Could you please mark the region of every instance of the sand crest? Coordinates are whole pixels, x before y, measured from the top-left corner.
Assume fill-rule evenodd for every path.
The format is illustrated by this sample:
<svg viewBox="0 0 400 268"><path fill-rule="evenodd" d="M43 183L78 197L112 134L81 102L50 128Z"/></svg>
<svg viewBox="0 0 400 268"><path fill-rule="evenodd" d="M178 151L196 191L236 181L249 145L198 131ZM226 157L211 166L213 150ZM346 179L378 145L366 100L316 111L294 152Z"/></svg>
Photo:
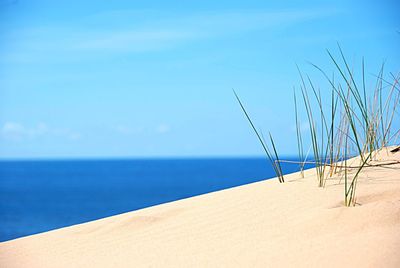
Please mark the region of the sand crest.
<svg viewBox="0 0 400 268"><path fill-rule="evenodd" d="M287 183L280 184L274 179L216 192L148 208L62 229L0 243L0 267L209 267L400 267L400 164L384 167L365 168L360 177L357 189L357 206L348 208L343 205L343 183L338 176L329 180L325 188L318 188L314 170L307 170L305 178L300 178L297 173L286 176ZM400 160L400 152L392 153L386 151L377 156L382 160Z"/></svg>

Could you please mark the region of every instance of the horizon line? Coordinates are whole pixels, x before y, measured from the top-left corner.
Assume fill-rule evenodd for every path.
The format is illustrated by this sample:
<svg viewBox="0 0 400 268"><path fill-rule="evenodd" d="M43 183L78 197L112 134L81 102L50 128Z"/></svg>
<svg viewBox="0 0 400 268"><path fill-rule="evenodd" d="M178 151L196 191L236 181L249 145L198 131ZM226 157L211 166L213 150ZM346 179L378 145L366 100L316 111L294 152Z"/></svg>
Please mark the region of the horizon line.
<svg viewBox="0 0 400 268"><path fill-rule="evenodd" d="M200 155L196 156L94 156L72 157L10 157L0 157L0 162L37 161L91 161L124 160L191 160L196 159L200 160L213 159L261 159L265 158L267 160L266 156L262 155L217 155L213 156ZM287 154L281 156L292 159L298 157L298 156Z"/></svg>

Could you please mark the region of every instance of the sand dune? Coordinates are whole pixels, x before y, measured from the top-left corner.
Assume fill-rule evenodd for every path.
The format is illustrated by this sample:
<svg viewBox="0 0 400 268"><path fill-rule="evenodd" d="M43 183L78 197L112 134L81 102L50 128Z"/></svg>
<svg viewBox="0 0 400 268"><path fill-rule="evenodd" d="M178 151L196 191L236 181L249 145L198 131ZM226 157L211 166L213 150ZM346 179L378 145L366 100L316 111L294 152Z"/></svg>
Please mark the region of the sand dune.
<svg viewBox="0 0 400 268"><path fill-rule="evenodd" d="M184 267L400 267L400 164L385 167L365 168L360 177L357 189L357 206L348 208L343 205L343 181L338 177L329 180L325 188L318 188L314 170L307 170L303 179L297 174L286 175L287 183L279 184L277 180L269 180L186 199L49 232L0 243L0 267ZM400 160L400 153L383 152L379 157L386 160L395 159Z"/></svg>

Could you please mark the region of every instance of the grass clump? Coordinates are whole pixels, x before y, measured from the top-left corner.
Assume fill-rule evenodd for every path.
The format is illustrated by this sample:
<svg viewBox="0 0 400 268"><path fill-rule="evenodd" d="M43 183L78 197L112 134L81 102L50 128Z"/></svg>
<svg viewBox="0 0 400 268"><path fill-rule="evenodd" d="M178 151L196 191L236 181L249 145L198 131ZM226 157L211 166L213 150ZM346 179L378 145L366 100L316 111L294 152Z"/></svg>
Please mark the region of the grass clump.
<svg viewBox="0 0 400 268"><path fill-rule="evenodd" d="M375 89L367 91L364 61L362 59L361 72L361 82L357 82L354 73L348 63L340 46L338 44L339 60L334 57L331 52L327 51L329 57L339 75L339 80L335 81L334 76L330 77L319 67L313 64L315 68L321 72L330 85L330 103L323 105L320 90L315 88L310 78L307 76L308 85L300 72L302 95L309 125L311 143L314 154L315 167L317 172L318 183L320 187L324 186L328 177L340 172L344 167L345 187L345 206L355 205L355 195L358 176L365 167L373 165L374 153L387 146L396 143L396 136L391 134L393 123L399 103L400 93L398 86L399 74L396 78L392 73L390 82L384 79L384 64L376 77ZM359 164L355 166L347 166L347 159L359 155ZM309 90L313 93L314 101L317 105L313 106L308 95ZM338 163L344 160L345 165L338 167ZM349 174L350 169L356 169L355 173ZM319 122L314 118L314 114L318 115ZM372 96L368 96L368 92L372 92ZM328 108L329 117L326 116Z"/></svg>
<svg viewBox="0 0 400 268"><path fill-rule="evenodd" d="M316 65L312 64L323 76L329 84L328 89L324 91L316 87L309 76L304 74L298 69L301 81L300 86L301 97L308 124L308 135L306 139L310 144L313 155L313 161L307 161L304 152L304 144L305 138L302 132L300 114L296 92L294 89L294 111L296 126L296 132L300 174L304 176L304 163L311 163L315 165L318 187L324 187L328 178L344 173L344 202L346 206L354 205L358 178L360 173L365 167L378 165L375 158L375 153L387 146L396 144L400 134L400 130L396 130L393 123L399 114L397 110L400 102L400 93L399 84L400 74L395 75L390 73L389 79L385 77L384 63L375 77L375 88L368 89L365 69L364 58L361 65L361 73L358 81L345 56L340 46L338 44L339 57L335 58L330 51L326 51L338 76L328 76L326 72ZM270 141L273 151L268 148L265 141L256 129L239 98L235 92L236 98L257 136L274 168L280 182L284 182L280 162L293 162L279 159L275 144L270 134ZM359 163L355 165L348 165L348 160L356 156Z"/></svg>

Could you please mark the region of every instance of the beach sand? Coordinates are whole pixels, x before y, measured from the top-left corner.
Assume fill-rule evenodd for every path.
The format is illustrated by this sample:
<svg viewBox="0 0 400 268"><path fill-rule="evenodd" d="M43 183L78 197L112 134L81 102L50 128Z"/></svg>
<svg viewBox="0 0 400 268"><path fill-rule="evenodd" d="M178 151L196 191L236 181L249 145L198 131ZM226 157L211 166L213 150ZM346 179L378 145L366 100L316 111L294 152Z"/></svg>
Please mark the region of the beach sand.
<svg viewBox="0 0 400 268"><path fill-rule="evenodd" d="M357 206L348 208L343 205L344 193L343 181L338 177L329 180L324 188L318 188L314 169L306 170L304 179L297 173L285 176L287 182L281 185L277 179L263 181L148 208L95 221L0 243L0 267L214 267L400 267L400 164L383 167L368 167L362 171L357 188ZM385 150L378 157L382 159L400 159L400 152L393 154Z"/></svg>

